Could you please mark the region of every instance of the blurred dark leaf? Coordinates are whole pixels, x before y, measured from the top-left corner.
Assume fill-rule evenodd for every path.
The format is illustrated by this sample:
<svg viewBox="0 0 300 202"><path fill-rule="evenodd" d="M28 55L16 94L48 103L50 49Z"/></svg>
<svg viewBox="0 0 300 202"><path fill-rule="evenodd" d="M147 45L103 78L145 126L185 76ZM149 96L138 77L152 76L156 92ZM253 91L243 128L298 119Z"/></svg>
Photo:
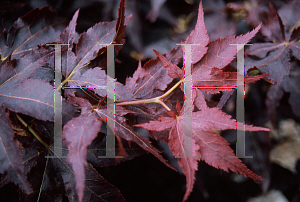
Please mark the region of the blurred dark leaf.
<svg viewBox="0 0 300 202"><path fill-rule="evenodd" d="M245 60L245 65L246 71L251 68L254 67L258 68L262 73L269 74L266 78L266 80L271 82L274 84L281 84L286 76L289 75L290 70L290 66L289 62L291 57L293 56L299 60L300 60L300 43L297 41L300 36L299 30L296 27L293 31L290 39L287 39L285 35L285 28L280 17L275 9L271 7L271 12L269 12L265 21L262 27L261 32L267 39L273 41L273 43L257 43L247 49L246 53L251 56L255 56L259 58L259 60L255 60L248 57Z"/></svg>
<svg viewBox="0 0 300 202"><path fill-rule="evenodd" d="M205 10L205 15L204 22L205 20L206 29L207 29L210 41L212 41L221 37L227 37L231 36L235 34L237 29L237 24L235 20L230 15L231 11L226 11L226 5L224 1L222 0L213 0L209 1L204 1L203 5Z"/></svg>
<svg viewBox="0 0 300 202"><path fill-rule="evenodd" d="M299 84L300 78L300 70L299 65L297 65L294 61L291 66L292 66L289 76L285 77L282 83L283 84L273 85L271 86L267 94L266 105L268 110L268 114L271 119L272 123L275 127L276 123L277 117L277 108L280 104L280 102L285 92L290 94L289 101L289 103L291 107L294 114L300 117L300 108L299 110L300 102L299 104L300 96L299 88L300 82Z"/></svg>
<svg viewBox="0 0 300 202"><path fill-rule="evenodd" d="M28 137L20 139L21 144L23 145L22 152L25 168L25 172L29 181L33 188L33 192L28 195L20 194L20 200L25 201L35 201L39 200L44 201L62 201L63 196L67 196L70 201L79 201L76 192L76 178L70 164L66 160L67 150L64 146L62 149L62 158L56 155L52 146L48 149L42 146L39 142L30 140ZM125 201L118 189L111 185L87 162L84 172L86 176L84 187L84 192L83 201ZM39 122L35 129L43 139L51 140L53 136L53 125L46 122ZM50 159L46 157L50 155Z"/></svg>

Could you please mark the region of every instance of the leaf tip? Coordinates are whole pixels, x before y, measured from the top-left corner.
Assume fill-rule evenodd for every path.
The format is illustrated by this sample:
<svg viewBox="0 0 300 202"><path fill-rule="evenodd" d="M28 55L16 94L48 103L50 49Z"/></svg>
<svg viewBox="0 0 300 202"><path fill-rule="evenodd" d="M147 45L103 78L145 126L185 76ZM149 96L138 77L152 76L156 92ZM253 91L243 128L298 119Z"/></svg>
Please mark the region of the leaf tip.
<svg viewBox="0 0 300 202"><path fill-rule="evenodd" d="M152 49L155 53L158 57L160 54L159 52L154 49Z"/></svg>

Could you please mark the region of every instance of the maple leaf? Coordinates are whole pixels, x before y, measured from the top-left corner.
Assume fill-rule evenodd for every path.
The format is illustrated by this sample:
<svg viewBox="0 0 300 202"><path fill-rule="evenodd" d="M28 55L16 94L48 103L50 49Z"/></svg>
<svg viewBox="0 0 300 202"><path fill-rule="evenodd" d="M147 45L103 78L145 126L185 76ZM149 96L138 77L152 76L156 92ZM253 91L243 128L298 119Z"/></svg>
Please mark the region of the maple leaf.
<svg viewBox="0 0 300 202"><path fill-rule="evenodd" d="M54 121L54 109L53 86L43 80L29 78L37 72L39 68L45 64L54 54L53 48L49 47L37 46L43 39L43 42L51 41L57 38L59 30L57 19L52 16L54 12L50 12L49 8L42 9L35 9L25 16L18 19L9 31L7 35L7 39L2 38L1 44L6 46L1 46L1 56L2 61L0 65L0 97L1 109L4 113L4 109L7 108L11 111L28 115L41 120ZM29 193L31 188L22 172L23 167L19 149L16 143L12 138L14 133L9 128L10 122L7 121L5 127L8 131L2 134L7 137L3 137L2 149L7 153L8 150L12 150L7 155L3 157L3 166L1 171L6 177L4 183L12 181L20 186L25 192ZM63 99L63 124L75 115L76 110ZM11 177L12 173L10 166L14 167L15 177ZM49 37L44 33L50 33ZM6 115L2 114L4 120ZM11 60L6 56L11 56ZM15 161L19 161L18 165ZM70 117L68 119L66 115ZM42 32L43 36L40 35Z"/></svg>
<svg viewBox="0 0 300 202"><path fill-rule="evenodd" d="M299 81L299 66L298 69L293 69L295 70L291 71L289 77L286 77L283 82L283 90L288 93L290 93L290 95L289 102L291 106L294 113L295 114L298 116L300 116L299 104L300 98L299 100L300 94L298 87L296 87L300 85Z"/></svg>
<svg viewBox="0 0 300 202"><path fill-rule="evenodd" d="M36 72L38 68L47 62L54 54L46 48L41 47L38 49L26 54L19 59L14 59L10 61L5 61L0 67L0 102L7 108L14 112L21 113L44 120L54 121L54 109L53 86L43 80L37 79L27 79ZM76 110L63 99L63 106L65 107L63 111L63 116L67 116L71 117L75 115Z"/></svg>
<svg viewBox="0 0 300 202"><path fill-rule="evenodd" d="M211 72L213 67L214 68L222 69L232 61L237 52L237 47L233 45L233 46L228 44L231 44L246 43L250 41L258 31L260 29L261 25L257 27L252 31L244 35L241 35L236 37L232 36L232 37L216 39L216 40L210 42L207 46L208 48L206 53L203 57L198 63L193 66L192 75L193 84L197 87L197 81L205 80L209 80L210 76L209 75Z"/></svg>
<svg viewBox="0 0 300 202"><path fill-rule="evenodd" d="M68 44L67 49L63 51L63 55L66 59L63 65L62 72L70 86L107 86L107 76L104 71L97 67L79 72L82 68L98 55L104 53L107 44L114 42L119 43L124 43L125 19L124 13L125 9L124 5L125 1L121 0L119 8L119 16L117 22L101 23L96 24L86 32L81 34L76 45L76 53L72 51L75 40L75 29L79 11L76 12L73 17L68 26L60 36L60 42ZM66 139L66 143L69 148L69 161L72 165L76 178L76 188L80 202L83 199L85 174L84 171L84 166L87 165L86 157L87 153L87 146L91 144L96 137L101 127L101 122L96 114L88 111L92 109L91 105L86 101L85 104L81 101L85 108L80 116L73 119L64 126L64 131L63 135ZM116 82L116 90L115 92L117 100L130 100L134 99L132 94L120 83ZM106 96L106 89L95 89L94 91L101 96ZM82 121L88 125L81 126ZM74 131L78 135L74 136ZM77 125L79 129L74 128ZM101 45L102 42L106 45Z"/></svg>
<svg viewBox="0 0 300 202"><path fill-rule="evenodd" d="M50 11L49 7L45 7L41 9L35 9L17 20L7 34L3 29L1 41L1 53L2 61L0 65L0 102L7 108L12 111L32 116L42 120L54 121L54 106L53 91L53 86L41 79L31 79L41 77L35 74L41 69L39 68L45 65L47 61L54 58L54 51L52 47L38 46L39 44L56 40L62 28L62 20L55 17L54 12ZM64 121L69 120L75 114L76 110L63 99L63 106L65 107L63 111L63 116L69 116L69 118L64 117Z"/></svg>
<svg viewBox="0 0 300 202"><path fill-rule="evenodd" d="M31 11L24 16L19 18L12 26L7 33L3 26L1 27L0 50L1 60L4 61L9 55L13 58L19 57L19 54L28 52L33 49L37 48L37 45L43 44L51 42L56 41L59 35L64 27L63 25L64 21L60 18L56 17L55 12L51 11L49 7L44 7L40 9L38 8Z"/></svg>
<svg viewBox="0 0 300 202"><path fill-rule="evenodd" d="M88 165L87 160L87 148L97 136L100 130L103 121L105 124L105 120L100 121L98 114L104 115L100 117L100 118L106 116L97 111L98 112L92 111L92 105L85 99L79 97L75 97L74 91L70 97L70 98L73 103L83 108L81 112L81 115L73 119L66 124L63 129L63 136L66 142L65 143L68 147L69 151L68 156L68 161L72 166L76 179L76 188L79 200L82 201L84 195L85 185L84 181L86 179L84 167ZM109 165L113 165L117 163L113 161L101 161L97 160L96 165L100 166ZM121 107L117 107L116 114L120 116L131 112ZM119 151L121 155L128 156L123 147L122 143L119 141ZM120 127L116 127L119 135ZM122 127L124 128L127 126L123 123ZM130 157L133 158L136 154ZM118 123L118 121L115 122ZM95 162L95 160L92 161Z"/></svg>
<svg viewBox="0 0 300 202"><path fill-rule="evenodd" d="M293 56L299 60L300 60L300 43L298 42L300 35L300 28L294 28L292 32L290 37L286 36L285 27L281 19L281 17L273 7L271 7L267 17L267 20L262 27L261 33L269 40L274 42L272 43L269 42L265 43L257 43L252 46L246 50L247 55L251 56L255 56L259 58L259 60L255 60L248 57L245 60L245 68L246 72L249 68L256 67L263 73L269 74L269 76L265 78L275 84L281 84L283 81L285 76L289 75L290 66L289 61L291 56ZM297 5L300 3L298 1Z"/></svg>
<svg viewBox="0 0 300 202"><path fill-rule="evenodd" d="M217 39L208 43L208 37L206 29L204 24L202 4L200 2L199 7L197 23L195 28L184 43L193 44L200 44L193 46L191 51L192 55L192 62L193 66L192 73L192 78L193 86L232 86L236 85L237 73L225 73L216 69L222 69L232 61L237 52L236 46L232 46L228 44L246 43L250 41L258 31L260 29L261 25L257 27L252 31L244 35L241 35L237 37L232 36L232 37ZM178 78L183 79L183 71L185 70L180 70L173 62L161 55L156 51L155 52L158 56L167 69L171 78ZM201 90L207 93L217 93L220 91L226 91L227 90L212 89L203 89ZM253 82L267 75L262 75L255 78L247 78L246 76L245 83ZM185 77L184 80L190 79L189 77ZM183 90L183 83L180 88ZM227 91L233 90L228 88Z"/></svg>
<svg viewBox="0 0 300 202"><path fill-rule="evenodd" d="M198 62L203 56L207 51L207 47L206 47L209 41L209 39L205 25L204 20L204 14L202 4L202 0L199 5L198 12L197 22L194 30L192 30L190 34L187 38L183 43L184 44L197 44L192 46L191 52L193 53L192 61L192 64L194 64ZM184 47L183 45L182 50L184 53Z"/></svg>
<svg viewBox="0 0 300 202"><path fill-rule="evenodd" d="M106 123L108 118L106 109L99 109L92 112L92 106L86 99L75 97L75 94L73 93L72 97L70 96L72 102L79 106L83 108L80 116L74 118L65 125L63 129L63 136L66 141L65 143L68 147L69 151L68 158L68 162L70 162L74 171L76 179L76 188L80 202L82 200L84 191L84 185L85 177L84 166L87 165L87 148L92 142L96 137L100 130L102 123ZM114 120L115 124L114 131L117 138L121 137L121 138L125 139L130 142L133 141L145 150L152 153L154 155L166 165L171 168L172 168L166 161L159 153L160 153L151 143L148 139L137 133L133 131L132 127L126 124L126 120L123 116L129 113L134 113L131 111L127 110L123 107L117 106L115 112L116 112L116 116ZM122 143L119 140L119 151L121 155L128 156L123 147ZM107 162L101 162L101 164L107 164ZM113 128L109 123L108 126Z"/></svg>
<svg viewBox="0 0 300 202"><path fill-rule="evenodd" d="M76 45L76 52L72 53L73 45L75 38L75 32L76 22L78 15L78 10L74 15L69 25L60 36L60 42L69 44L67 50L62 52L66 59L62 71L66 78L65 82L68 81L69 85L82 86L107 86L107 79L112 79L105 74L105 71L98 67L79 72L83 67L98 55L103 53L108 43L116 42L119 43L124 42L125 21L124 10L124 0L121 0L119 8L119 16L117 22L103 23L98 23L80 36ZM100 129L102 123L95 114L95 112L88 112L93 107L87 102L81 102L80 104L86 107L80 116L73 119L64 126L64 136L70 152L69 155L69 161L72 165L76 178L76 188L80 202L83 197L85 176L84 171L84 165L87 165L86 157L87 153L87 147L96 137ZM126 87L115 81L116 88L115 92L116 96L116 100L133 100L134 96ZM104 97L106 96L106 89L93 89L97 94ZM144 138L141 144L147 141L148 147L151 146L149 140ZM80 124L83 120L87 125L82 127ZM144 137L140 137L133 140L135 141L140 140ZM75 138L73 134L74 131L77 135ZM73 128L78 125L80 129ZM106 43L106 45L101 45L101 43ZM66 95L70 95L73 93L69 93ZM101 111L97 111L98 115ZM153 145L151 150L154 150ZM108 97L112 99L114 97Z"/></svg>
<svg viewBox="0 0 300 202"><path fill-rule="evenodd" d="M139 65L132 78L126 78L126 85L133 93L136 98L151 98L155 89L162 90L162 91L166 89L168 84L172 81L172 78L176 78L171 74L174 74L167 71L163 68L163 63L158 56L155 58L150 60L142 67ZM198 45L194 45L192 50L196 53L193 59L193 64L200 60L205 53L207 48L205 47L207 44L209 39L205 28L204 23L202 4L200 2L199 8L199 12L197 21L197 25L190 35L184 43L194 44L198 43ZM179 47L176 47L164 55L172 64L178 64L182 57L183 52L183 48ZM175 70L175 74L179 73L179 70Z"/></svg>
<svg viewBox="0 0 300 202"><path fill-rule="evenodd" d="M66 124L63 129L63 136L69 149L68 157L68 161L71 164L76 177L76 188L79 200L82 201L84 194L84 189L85 173L84 168L87 164L86 158L87 152L87 146L91 144L96 137L101 128L102 123L99 119L98 121L98 117L95 113L91 112L92 107L90 104L90 108L86 107L81 111L81 115L73 119Z"/></svg>
<svg viewBox="0 0 300 202"><path fill-rule="evenodd" d="M124 43L124 34L127 21L125 23L124 8L125 0L121 0L119 7L119 15L117 21L107 22L101 22L96 24L85 32L81 34L75 47L75 54L72 50L75 39L75 34L76 22L79 10L74 15L68 26L60 36L59 43L68 44L68 48L62 51L62 57L67 59L63 61L62 68L62 73L66 78L62 85L66 83L70 86L92 86L90 87L106 86L106 79L107 77L104 71L100 71L100 68L87 69L88 64L98 56L104 53L108 44L117 43ZM120 83L116 82L116 100L124 100L121 95L127 95L127 100L134 99L133 95L131 93L125 86ZM95 92L102 96L106 95L106 89L96 89ZM114 98L109 95L109 99L113 99Z"/></svg>
<svg viewBox="0 0 300 202"><path fill-rule="evenodd" d="M71 167L72 165L66 160L68 149L64 147L62 148L62 157L58 156L52 147L46 148L33 137L17 137L19 141L23 146L21 150L24 161L25 173L32 187L33 191L27 195L20 193L20 200L25 201L38 201L38 200L47 202L54 201L63 201L63 197L67 197L69 201L79 201L79 198L76 192L77 177ZM110 184L92 167L90 163L87 163L84 169L84 171L86 178L84 185L84 195L82 201L116 201L114 202L125 201L120 192L117 188ZM53 123L48 122L38 121L34 129L39 134L42 139L49 140L53 145ZM46 158L50 156L55 158Z"/></svg>
<svg viewBox="0 0 300 202"><path fill-rule="evenodd" d="M38 17L48 12L40 13L42 9L33 12L26 18L35 17L42 27L35 25L35 21L30 21L23 27L17 23L16 29L25 30L25 34L32 31L33 35L28 35L28 41L23 41L15 46L12 39L19 40L18 35L14 38L10 30L7 38L4 26L0 32L0 51L2 63L0 65L0 119L9 123L8 116L4 113L5 107L12 112L25 114L38 119L34 123L40 137L51 143L49 147L44 147L32 137L17 137L22 146L21 150L25 166L22 166L19 148L13 138L10 124L4 125L10 128L9 135L1 134L0 138L5 140L2 149L6 150L12 145L12 154L19 163L9 162L9 167L0 167L0 172L6 172L2 183L12 181L20 186L28 195L21 193L20 200L31 201L62 201L66 195L70 201L125 201L119 190L107 183L92 166L90 162L97 166L104 166L115 165L117 161L112 160L104 161L95 158L105 152L102 146L99 150L98 145L104 145L106 139L98 137L104 134L99 133L101 125L107 123L107 110L105 106L106 89L99 89L87 90L95 98L100 98L91 91L104 98L98 105L98 109L94 110L90 102L73 90L65 90L65 96L69 102L63 98L63 121L64 125L63 134L67 148L61 148L64 156L68 153L68 159L60 158L44 158L48 156L57 157L53 149L53 121L54 116L53 87L50 83L53 79L53 75L44 75L40 67L44 66L48 62L53 70L53 65L49 59L54 56L53 47L38 46L34 42L38 42L42 32L46 37L48 42L57 41L67 45L62 45L62 74L64 78L63 85L74 86L107 86L107 79L116 83L115 98L119 101L133 101L159 96L171 87L174 78L179 78L182 83L189 78L184 78L183 71L177 65L182 58L184 49L178 46L167 53L163 55L155 51L157 57L149 61L142 67L140 62L137 70L132 77L127 79L125 86L105 74L107 44L118 43L124 43L125 30L130 17L125 18L125 0L121 0L119 6L117 21L99 23L82 33L76 43L76 26L79 10L74 15L67 28L58 37L59 31L54 33L52 27L57 24L47 24L47 17ZM167 166L173 169L161 155L159 150L152 145L149 139L135 132L132 126L136 120L138 126L146 128L153 139L167 141L174 155L184 157L179 160L179 164L182 168L187 179L187 187L184 200L187 199L193 188L197 163L201 158L214 167L237 172L257 180L262 179L246 168L239 159L226 158L235 155L223 138L211 131L211 129L223 130L228 129L236 129L236 121L216 108L208 108L203 93L198 89L194 90L193 99L194 103L200 111L193 112L192 121L192 137L184 137L184 116L179 104L174 105L174 97L182 102L183 94L182 87L164 98L167 105L173 111L177 110L177 116L169 110L170 118L166 114L166 109L162 110L162 106L157 107L155 103L146 103L140 106L124 107L116 106L115 111L114 128L108 123L109 127L114 129L119 148L118 154L126 156L126 152L122 145L121 138L127 140L129 144L133 141L143 149L151 153ZM201 44L192 46L193 80L193 86L229 86L236 85L237 73L221 70L233 60L236 53L236 46L228 46L228 43L247 43L259 30L260 26L251 32L237 37L231 37L210 42L204 22L203 11L201 1L198 11L197 23L195 28L183 43L188 44ZM183 145L186 139L192 142L192 154L198 158L187 158L185 149ZM253 82L266 75L261 75L254 77L246 77L245 82ZM299 29L295 29L290 38L299 40ZM245 126L246 130L268 130L259 127ZM76 117L74 105L82 108L80 116ZM7 163L11 155L7 155L0 159ZM32 186L32 193L26 183L24 175ZM18 178L11 177L13 172L21 173ZM121 46L115 46L115 55L120 50ZM45 30L55 34L48 37ZM219 90L207 90L208 93L215 93ZM219 104L223 105L226 99L222 99ZM12 171L11 167L16 166L17 170ZM243 129L242 125L238 124L238 129ZM45 24L38 20L45 19ZM144 123L150 119L157 120ZM121 159L119 162L133 157ZM32 25L36 30L30 30Z"/></svg>
<svg viewBox="0 0 300 202"><path fill-rule="evenodd" d="M286 34L290 34L293 29L298 27L299 25L299 21L297 25L297 22L300 17L299 8L300 10L300 2L298 1L290 1L278 9L278 13L280 17L281 16L282 21L285 26L285 27Z"/></svg>
<svg viewBox="0 0 300 202"><path fill-rule="evenodd" d="M284 92L289 93L290 93L289 102L290 105L294 114L298 116L300 116L299 109L299 104L300 93L298 89L299 84L300 86L299 79L299 65L297 65L293 62L291 65L292 67L289 76L285 77L284 78L283 82L279 85L280 84L270 86L270 87L267 93L267 97L266 101L267 111L271 120L273 125L275 126L276 124L277 113L277 109L284 94Z"/></svg>
<svg viewBox="0 0 300 202"><path fill-rule="evenodd" d="M195 172L198 166L196 162L202 159L211 166L222 169L226 171L229 169L235 173L239 173L257 180L264 180L255 174L244 165L240 159L236 158L230 158L230 156L236 156L229 146L228 142L218 135L214 133L211 129L223 130L230 129L236 129L237 125L239 130L243 130L242 124L237 124L235 120L230 118L232 117L224 113L217 108L206 108L201 111L193 112L192 115L192 130L191 128L192 137L184 137L184 108L180 110L179 102L177 102L178 116L174 114L173 117L159 117L159 121L151 121L148 123L134 125L138 127L142 127L148 130L161 131L171 128L168 141L169 146L174 156L184 157L179 159L177 164L182 168L187 180L187 189L183 201L186 201L192 190L195 179ZM184 141L187 141L186 138L190 138L192 150L194 158L187 157L186 150L184 147ZM247 125L245 125L245 130L250 131L259 131L257 130L269 131L269 129Z"/></svg>
<svg viewBox="0 0 300 202"><path fill-rule="evenodd" d="M195 172L197 169L197 161L201 158L209 164L213 166L227 171L229 169L257 180L262 180L262 178L256 175L243 164L241 160L234 158L232 159L228 156L234 156L233 152L226 141L218 135L211 131L211 129L225 130L226 129L236 129L236 122L228 115L222 112L217 108L208 108L205 103L205 99L201 91L197 89L193 95L193 99L198 108L202 111L193 112L192 117L192 127L191 131L192 137L184 137L184 109L180 110L180 106L178 101L176 106L178 117L171 111L168 111L172 118L164 116L159 117L157 121L151 121L148 123L136 124L135 126L144 128L151 131L163 131L171 127L168 139L168 143L173 155L183 157L178 160L178 164L182 168L187 180L186 191L183 201L186 201L192 190L195 178ZM233 37L218 39L208 43L208 36L204 25L202 4L200 2L197 23L195 28L184 43L193 44L200 43L200 45L192 47L193 58L192 61L193 65L192 78L193 86L201 85L218 86L229 86L236 85L237 79L237 73L225 72L221 70L233 60L237 52L237 48L227 44L247 43L257 33L261 26L259 26L249 33L237 37ZM166 57L154 50L157 55L169 73L167 74L172 78L179 78L183 81L191 78L183 76L183 71L173 63ZM184 146L184 139L191 143L193 158L187 157ZM261 75L257 77L249 77L245 79L248 82L253 82L267 75ZM263 130L268 131L268 129L250 126L245 126L245 130ZM137 76L145 74L139 65ZM208 90L204 92L216 93L221 90ZM242 125L238 124L238 129L243 129Z"/></svg>
<svg viewBox="0 0 300 202"><path fill-rule="evenodd" d="M107 84L107 80L111 80L111 82L115 82L115 97L116 100L125 101L134 100L134 96L133 95L127 87L120 83L116 81L110 77L106 75L105 71L98 67L96 67L92 69L89 69L81 75L74 75L70 83L72 86L72 83L76 84L76 86L93 86L91 87L100 86L105 87ZM94 92L103 97L107 96L107 90L104 88L96 88L98 89L93 89ZM113 97L108 97L112 99L115 98Z"/></svg>
<svg viewBox="0 0 300 202"><path fill-rule="evenodd" d="M244 41L247 42L256 34L260 27L260 24L256 29L249 33L245 35L238 36L237 38L233 37L218 39L209 43L208 45L208 49L204 46L197 46L199 51L191 51L193 54L192 59L196 54L196 57L200 55L195 61L200 60L193 68L192 75L192 83L194 87L203 86L211 86L211 89L197 89L193 91L193 101L199 109L207 107L203 103L205 102L205 98L201 91L211 94L219 93L221 91L233 91L232 87L237 85L237 73L233 72L223 72L221 69L227 65L233 60L236 53L234 49L227 44L232 43ZM167 74L172 78L179 78L184 81L188 79L191 76L185 77L183 75L183 71L176 65L168 61L169 60L155 50L154 51L162 62L169 73ZM204 25L196 27L189 37L189 43L196 43L200 42L198 38L193 36L195 32L201 32ZM251 83L256 81L268 75L266 74L255 76L244 76L244 83ZM222 104L220 106L224 105L229 96L228 95L226 100L223 96ZM228 88L218 89L212 87L221 86L225 87L228 86ZM201 13L202 7L200 3L199 11L199 15L203 15L202 11ZM204 23L202 19L198 17L198 23ZM199 35L207 35L205 28L203 33ZM181 90L184 91L183 83L181 86ZM202 59L202 55L207 51L207 52ZM222 47L219 49L215 47Z"/></svg>
<svg viewBox="0 0 300 202"><path fill-rule="evenodd" d="M10 77L10 70L14 70L16 74L6 80L4 75L3 75L0 88L0 104L1 102L0 110L4 111L5 107L12 111L25 114L43 120L54 121L54 110L53 87L48 83L42 80L34 79L21 80L28 76L28 72L26 68L22 69L22 67L31 67L29 70L35 69L34 68L30 60L28 60L29 66L25 64L17 65L17 69L8 69L10 68L1 69L3 73L7 72ZM19 185L25 192L29 193L31 189L26 180L25 176L22 176L23 160L18 156L20 152L16 142L12 140L14 132L13 132L9 121L6 119L5 114L2 114L3 121L6 120L3 129L6 128L6 132L1 132L3 154L7 154L2 159L3 167L1 167L0 172L5 174L6 178L2 183L8 183L10 180ZM63 99L63 124L71 118L69 117L75 116L75 109ZM9 166L12 166L14 171L14 177L12 177L12 171ZM16 58L12 62L19 62ZM28 54L29 58L31 58L32 54ZM39 62L38 60L35 64L36 66ZM2 68L8 66L3 65ZM11 63L9 62L5 64Z"/></svg>
<svg viewBox="0 0 300 202"><path fill-rule="evenodd" d="M176 65L168 61L168 59L157 51L153 49L153 50L158 57L161 61L166 69L167 69L168 73L169 76L174 79L174 78L178 78L182 79L183 77L183 73L181 69ZM140 68L140 64L138 68L138 69Z"/></svg>
<svg viewBox="0 0 300 202"><path fill-rule="evenodd" d="M164 68L162 63L158 57L152 59L145 63L143 67L139 66L137 70L134 73L132 78L127 78L125 86L130 89L133 94L135 98L149 98L153 96L155 90L160 90L162 91L166 89L168 85L173 79L168 76L168 71ZM174 64L178 64L182 57L182 51L181 47L176 47L164 55L166 58Z"/></svg>
<svg viewBox="0 0 300 202"><path fill-rule="evenodd" d="M197 22L194 30L191 31L190 35L189 35L184 43L187 44L198 44L196 45L192 45L191 53L192 52L193 53L193 57L191 59L192 64L194 64L198 62L203 56L207 51L207 47L206 47L209 41L209 39L206 28L204 22L204 14L202 6L202 0L199 5ZM184 47L181 48L184 50Z"/></svg>
<svg viewBox="0 0 300 202"><path fill-rule="evenodd" d="M13 140L14 132L9 120L8 114L5 111L5 109L2 105L0 108L0 151L1 155L0 162L0 172L5 174L3 175L1 181L0 186L3 186L3 181L11 181L18 185L22 190L28 194L32 191L32 189L24 173L24 167L21 153L19 150L18 142ZM9 178L4 180L3 178Z"/></svg>
<svg viewBox="0 0 300 202"><path fill-rule="evenodd" d="M228 89L208 89L210 90L202 89L207 93L219 93L219 91L231 91L233 90L229 87L236 86L237 82L237 76L238 74L242 77L243 77L241 74L234 72L225 72L219 69L219 68L214 67L210 69L210 72L207 72L196 77L198 79L192 80L195 87L200 86L204 86L208 87L209 86L213 87L217 86L228 87ZM184 79L183 73L181 69L176 65L175 65L170 62L162 55L158 52L154 50L154 51L162 62L169 73L167 74L172 78L177 78ZM263 75L251 76L245 76L244 78L244 82L247 83L251 83L261 79L262 78L263 78L268 75L266 74L261 74Z"/></svg>
<svg viewBox="0 0 300 202"><path fill-rule="evenodd" d="M239 36L235 38L233 37L218 39L209 43L207 52L201 60L193 66L192 77L192 83L195 88L203 86L207 87L210 86L213 88L195 89L192 93L192 98L193 102L199 109L206 108L204 103L205 99L202 91L209 94L215 94L221 91L225 92L229 92L233 90L232 87L237 85L237 77L238 73L234 72L225 72L221 70L233 60L236 53L232 48L225 44L226 41L230 43L234 41L238 42L243 41L248 42L254 35L259 29L261 25L258 26L258 27L248 34ZM191 76L183 77L183 71L178 67L170 62L165 58L157 52L155 52L161 60L165 66L169 73L172 78L179 78L184 81L191 78L189 77ZM263 75L251 76L244 76L244 80L243 83L251 83L256 81L267 76L267 74L261 74ZM227 93L222 96L221 103L217 106L221 108L226 102L229 97ZM224 87L228 86L228 88L216 89L215 86L220 86ZM184 91L184 87L182 83L181 90ZM216 47L220 46L220 49L216 48ZM239 78L243 77L241 74ZM239 82L242 84L242 81Z"/></svg>

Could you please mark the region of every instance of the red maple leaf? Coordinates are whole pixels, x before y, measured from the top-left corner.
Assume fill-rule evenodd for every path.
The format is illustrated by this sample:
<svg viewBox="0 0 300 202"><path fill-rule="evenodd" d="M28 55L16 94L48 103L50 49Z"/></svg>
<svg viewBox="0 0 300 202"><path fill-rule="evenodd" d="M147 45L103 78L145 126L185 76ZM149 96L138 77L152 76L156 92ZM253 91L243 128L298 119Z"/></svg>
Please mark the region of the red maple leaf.
<svg viewBox="0 0 300 202"><path fill-rule="evenodd" d="M162 116L158 118L158 121L152 121L135 125L135 126L144 128L150 131L163 131L170 128L168 143L173 155L179 157L178 164L182 168L187 180L186 191L183 201L186 201L192 191L195 178L195 172L197 169L199 160L203 160L212 166L226 171L230 170L236 173L239 173L257 180L264 180L254 173L245 166L239 158L229 158L235 155L228 142L210 129L215 129L219 130L234 129L244 130L243 124L237 122L218 108L209 108L206 104L204 97L200 90L197 89L193 91L193 99L195 104L200 110L192 113L191 120L190 136L184 134L187 129L185 125L184 109L182 109L178 101L176 107L178 116L172 111L167 111L171 117ZM193 66L191 76L183 76L184 69L182 70L176 65L170 62L168 58L154 50L158 57L166 68L171 78L180 78L182 83L181 89L183 92L183 83L192 77L192 82L193 86L231 86L236 85L237 79L237 72L225 72L221 70L233 60L237 52L236 46L231 46L228 44L247 43L257 33L261 26L259 26L249 33L236 37L234 36L215 40L208 43L208 37L203 18L203 13L202 4L200 2L197 23L195 28L184 43L198 45L192 45L192 61ZM269 129L245 125L245 131L259 131L257 130L269 131ZM244 82L253 82L267 75L260 75L256 77L246 77ZM208 89L204 92L213 94L222 91L219 89ZM190 143L189 148L192 147L191 152L184 146L186 141ZM223 91L232 91L232 89L222 90Z"/></svg>
<svg viewBox="0 0 300 202"><path fill-rule="evenodd" d="M171 111L168 113L173 117L159 117L159 121L150 121L149 123L139 124L135 125L135 126L144 128L148 130L157 131L162 131L171 128L169 135L168 142L170 148L174 156L180 157L178 161L179 166L182 168L187 180L186 191L183 201L187 200L188 197L192 191L195 178L195 172L198 166L197 162L202 159L211 166L222 169L226 171L230 170L236 173L239 173L257 180L263 180L262 178L254 173L245 166L239 158L230 158L235 155L228 142L220 136L211 130L212 129L222 130L231 129L236 129L243 130L242 124L237 124L235 120L217 108L209 108L207 107L201 111L193 112L192 115L192 130L191 128L192 137L184 136L184 108L180 109L180 104L177 102L178 115ZM188 148L184 148L184 141L188 141L192 142L192 158L186 155ZM257 130L269 131L269 129L247 125L245 125L245 130L250 131L259 131Z"/></svg>

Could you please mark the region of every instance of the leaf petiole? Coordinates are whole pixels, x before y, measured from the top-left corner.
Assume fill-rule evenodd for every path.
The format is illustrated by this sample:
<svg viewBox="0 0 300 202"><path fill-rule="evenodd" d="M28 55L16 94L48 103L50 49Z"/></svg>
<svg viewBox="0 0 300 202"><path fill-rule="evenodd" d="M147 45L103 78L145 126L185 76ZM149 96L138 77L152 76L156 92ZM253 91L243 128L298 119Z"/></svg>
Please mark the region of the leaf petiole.
<svg viewBox="0 0 300 202"><path fill-rule="evenodd" d="M171 110L161 99L165 98L167 96L177 88L184 80L180 80L170 89L164 94L160 96L154 98L142 100L130 101L118 103L115 104L119 106L140 104L153 103L157 103L162 105L167 111L171 111Z"/></svg>
<svg viewBox="0 0 300 202"><path fill-rule="evenodd" d="M160 99L165 98L167 96L177 88L184 80L181 80L179 81L170 89L164 94L158 97Z"/></svg>
<svg viewBox="0 0 300 202"><path fill-rule="evenodd" d="M74 74L75 73L79 70L86 66L88 66L90 63L89 62L87 63L78 69L75 68L77 67L75 67L68 77L67 77L57 89L58 92L62 87L63 86L67 83Z"/></svg>
<svg viewBox="0 0 300 202"><path fill-rule="evenodd" d="M16 114L17 118L22 124L24 126L36 137L48 150L49 146L49 145L43 141L41 137L25 122L18 114Z"/></svg>

